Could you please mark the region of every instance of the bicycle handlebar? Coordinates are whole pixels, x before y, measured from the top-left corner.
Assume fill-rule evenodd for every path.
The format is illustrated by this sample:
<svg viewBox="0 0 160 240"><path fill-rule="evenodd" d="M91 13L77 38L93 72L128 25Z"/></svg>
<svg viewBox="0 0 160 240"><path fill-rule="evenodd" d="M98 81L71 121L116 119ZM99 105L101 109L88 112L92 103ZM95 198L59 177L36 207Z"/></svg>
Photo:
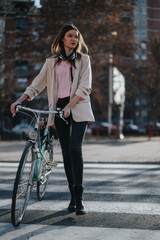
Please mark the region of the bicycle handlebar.
<svg viewBox="0 0 160 240"><path fill-rule="evenodd" d="M60 118L66 122L67 125L68 123L66 120L66 119L63 118L63 110L62 112L60 108L56 108L58 109L54 111L48 111L33 109L28 107L24 107L19 104L15 106L16 113L17 112L20 110L24 110L29 111L35 113L39 114L37 115L44 114L58 114Z"/></svg>
<svg viewBox="0 0 160 240"><path fill-rule="evenodd" d="M58 115L62 114L63 116L63 111L62 111L59 109L58 109L55 111L48 111L33 109L28 107L24 107L18 104L18 106L17 104L15 108L17 113L19 110L24 110L32 112L39 114L41 113L44 114L60 114Z"/></svg>

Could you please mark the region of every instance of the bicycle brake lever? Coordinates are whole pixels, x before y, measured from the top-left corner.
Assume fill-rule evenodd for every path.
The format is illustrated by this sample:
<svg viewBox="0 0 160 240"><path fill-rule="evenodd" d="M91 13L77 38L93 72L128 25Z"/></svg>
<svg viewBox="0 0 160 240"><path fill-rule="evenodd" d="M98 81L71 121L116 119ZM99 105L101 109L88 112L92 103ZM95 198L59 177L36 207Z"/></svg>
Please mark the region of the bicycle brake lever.
<svg viewBox="0 0 160 240"><path fill-rule="evenodd" d="M68 122L65 118L61 117L62 120L67 124L68 124Z"/></svg>
<svg viewBox="0 0 160 240"><path fill-rule="evenodd" d="M61 108L57 108L58 113L59 111L59 116L67 125L68 123L68 122L63 116L64 112L60 110L62 109Z"/></svg>
<svg viewBox="0 0 160 240"><path fill-rule="evenodd" d="M19 109L18 107L22 105L19 103L15 106L16 113L17 111L18 113Z"/></svg>

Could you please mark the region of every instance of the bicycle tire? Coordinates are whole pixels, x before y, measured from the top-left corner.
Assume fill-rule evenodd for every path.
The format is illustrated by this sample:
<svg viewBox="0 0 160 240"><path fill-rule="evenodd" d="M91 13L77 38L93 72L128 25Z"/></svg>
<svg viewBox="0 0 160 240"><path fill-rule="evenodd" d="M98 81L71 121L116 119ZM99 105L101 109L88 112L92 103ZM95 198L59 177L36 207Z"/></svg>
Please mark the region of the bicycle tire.
<svg viewBox="0 0 160 240"><path fill-rule="evenodd" d="M48 161L50 160L50 154L54 153L52 151L51 145L50 147L49 145L47 150L45 150L44 156L45 154L46 161L44 158L42 161L42 168L41 177L40 181L37 181L37 197L39 201L40 199L40 201L44 199L47 189L48 184L49 174L51 172L51 168L48 166L46 160Z"/></svg>
<svg viewBox="0 0 160 240"><path fill-rule="evenodd" d="M53 163L53 167L55 167L57 166L57 162L54 160L57 160L58 150L59 149L58 144L58 140L53 139L52 142L47 145L45 152L45 159L42 163L42 170L41 181L38 181L37 184L37 196L38 200L43 200L45 196L47 189L49 177L49 175L51 172L52 167L49 167L47 164L47 162Z"/></svg>
<svg viewBox="0 0 160 240"><path fill-rule="evenodd" d="M33 143L28 143L25 147L25 148L22 154L20 162L18 168L14 184L12 196L11 216L11 221L14 226L18 226L21 222L24 216L28 203L32 186L31 181L33 177L33 162L34 158Z"/></svg>

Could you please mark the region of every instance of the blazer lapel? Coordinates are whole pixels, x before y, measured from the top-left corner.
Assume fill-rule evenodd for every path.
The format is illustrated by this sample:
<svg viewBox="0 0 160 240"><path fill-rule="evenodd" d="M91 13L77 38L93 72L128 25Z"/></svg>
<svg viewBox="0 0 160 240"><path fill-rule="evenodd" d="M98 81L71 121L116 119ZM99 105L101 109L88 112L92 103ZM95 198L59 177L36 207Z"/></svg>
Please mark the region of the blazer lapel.
<svg viewBox="0 0 160 240"><path fill-rule="evenodd" d="M75 62L75 66L76 66L74 74L73 81L71 89L71 97L72 99L76 90L77 90L79 77L80 67L80 60L76 60Z"/></svg>
<svg viewBox="0 0 160 240"><path fill-rule="evenodd" d="M74 83L74 81L77 77L79 72L80 66L80 60L76 60L75 63L76 68L75 69L73 81Z"/></svg>

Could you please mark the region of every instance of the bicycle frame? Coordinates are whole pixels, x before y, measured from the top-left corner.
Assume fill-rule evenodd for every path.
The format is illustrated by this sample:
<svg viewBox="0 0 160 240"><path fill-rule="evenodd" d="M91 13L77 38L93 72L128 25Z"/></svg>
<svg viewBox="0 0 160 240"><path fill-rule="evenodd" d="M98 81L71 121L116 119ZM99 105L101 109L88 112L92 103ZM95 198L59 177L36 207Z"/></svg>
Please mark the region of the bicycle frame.
<svg viewBox="0 0 160 240"><path fill-rule="evenodd" d="M41 139L40 130L40 120L41 114L56 114L68 124L66 120L63 117L63 112L59 109L56 110L58 111L49 111L37 110L29 108L24 107L20 105L17 105L16 108L16 112L17 112L21 110L26 110L31 112L34 113L35 117L36 117L35 130L34 134L37 133L37 135L35 139L29 139L28 141L33 143L34 148L34 159L32 171L30 179L30 182L35 181L40 181L41 179L42 167L43 161L47 162L47 161L44 154L46 149L46 144L47 142L50 143L51 139L50 140L49 127L47 126L45 126L43 140ZM48 167L50 168L50 172L49 170L48 175L51 171L52 167Z"/></svg>
<svg viewBox="0 0 160 240"><path fill-rule="evenodd" d="M45 135L43 139L43 143L41 143L40 135L40 131L37 132L39 132L38 135L37 140L39 141L35 141L34 152L34 158L33 173L34 171L33 180L36 181L40 181L42 165L43 158L46 161L44 154L46 146L46 141L48 137L48 129L45 129L44 135L45 133Z"/></svg>

